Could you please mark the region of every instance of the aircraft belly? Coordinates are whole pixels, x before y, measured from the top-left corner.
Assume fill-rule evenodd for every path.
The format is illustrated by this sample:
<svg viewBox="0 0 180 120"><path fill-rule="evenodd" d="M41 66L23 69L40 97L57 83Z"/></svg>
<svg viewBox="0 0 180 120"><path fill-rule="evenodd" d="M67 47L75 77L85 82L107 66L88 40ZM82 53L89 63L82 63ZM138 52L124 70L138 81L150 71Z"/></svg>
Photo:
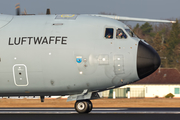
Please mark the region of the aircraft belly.
<svg viewBox="0 0 180 120"><path fill-rule="evenodd" d="M43 92L41 93L58 94L72 94L81 93L85 89L91 91L99 89L104 89L112 85L112 83L116 85L119 79L119 75L122 79L122 74L118 73L119 74L115 73L115 68L112 69L115 75L118 80L114 79L111 83L112 78L107 77L109 76L107 67L112 65L109 60L108 64L102 60L105 56L106 59L113 56L106 54L98 54L100 55L94 54L76 54L73 50L61 49L60 50L54 49L45 49L38 53L34 53L33 56L31 52L25 51L31 56L29 57L21 52L16 56L14 53L13 55L11 63L8 67L7 65L8 70L5 75L2 68L0 74L1 85L0 89L0 93L24 94L28 95ZM81 55L86 59L86 63L84 61L80 64L76 62L76 55ZM26 58L22 56L27 56ZM88 66L83 66L86 64ZM82 70L82 74L80 73ZM4 60L6 59L1 58Z"/></svg>
<svg viewBox="0 0 180 120"><path fill-rule="evenodd" d="M28 72L28 75L29 83L26 87L27 82L22 82L22 80L20 81L17 80L15 84L15 81L13 77L13 73L11 72L12 73L7 73L1 72L0 75L0 94L5 93L7 93L3 95L10 94L15 94L19 93L28 95L29 94L36 92L43 92L45 88L43 87L44 85L43 86L42 76L42 72Z"/></svg>

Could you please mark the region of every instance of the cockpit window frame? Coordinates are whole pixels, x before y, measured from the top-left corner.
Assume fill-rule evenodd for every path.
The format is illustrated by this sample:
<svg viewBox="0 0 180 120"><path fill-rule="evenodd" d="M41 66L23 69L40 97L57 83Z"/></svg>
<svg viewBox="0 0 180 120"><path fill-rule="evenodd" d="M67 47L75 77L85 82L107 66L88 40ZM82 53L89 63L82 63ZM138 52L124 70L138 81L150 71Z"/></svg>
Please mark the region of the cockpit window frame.
<svg viewBox="0 0 180 120"><path fill-rule="evenodd" d="M125 30L121 28L117 27L119 28L116 28L116 37L115 38L119 40L124 40L128 39L128 36ZM121 33L121 38L118 32L118 30L121 31L122 35Z"/></svg>
<svg viewBox="0 0 180 120"><path fill-rule="evenodd" d="M138 38L136 34L129 28L126 28L125 30L130 37L134 38Z"/></svg>
<svg viewBox="0 0 180 120"><path fill-rule="evenodd" d="M115 31L114 33L115 30L114 27L105 27L104 36L105 39L112 40L114 39L114 35ZM110 35L113 36L109 38L107 37L108 33L107 35L107 29L112 29L113 31L113 33Z"/></svg>

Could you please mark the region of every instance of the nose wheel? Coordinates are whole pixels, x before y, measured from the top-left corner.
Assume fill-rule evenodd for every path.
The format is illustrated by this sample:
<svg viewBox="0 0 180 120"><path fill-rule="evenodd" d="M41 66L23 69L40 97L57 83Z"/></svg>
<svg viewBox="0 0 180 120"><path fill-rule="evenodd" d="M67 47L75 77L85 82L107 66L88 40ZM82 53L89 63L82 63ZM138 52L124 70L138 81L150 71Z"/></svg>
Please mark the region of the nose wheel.
<svg viewBox="0 0 180 120"><path fill-rule="evenodd" d="M76 111L81 114L83 113L87 113L91 112L91 111L93 107L92 102L89 100L83 100L81 101L76 101L75 106L74 106Z"/></svg>

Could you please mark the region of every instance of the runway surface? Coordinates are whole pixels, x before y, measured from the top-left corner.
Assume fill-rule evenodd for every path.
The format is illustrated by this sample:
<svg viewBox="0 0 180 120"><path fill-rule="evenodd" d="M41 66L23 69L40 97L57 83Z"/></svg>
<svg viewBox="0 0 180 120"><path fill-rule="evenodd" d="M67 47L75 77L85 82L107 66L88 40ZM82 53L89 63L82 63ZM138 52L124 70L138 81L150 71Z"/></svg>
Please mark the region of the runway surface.
<svg viewBox="0 0 180 120"><path fill-rule="evenodd" d="M73 109L75 108L0 108L0 120L125 120L171 120L171 119L175 120L179 120L180 118L180 108L95 108L88 114L79 114Z"/></svg>
<svg viewBox="0 0 180 120"><path fill-rule="evenodd" d="M180 108L93 108L93 110L88 114L179 114L180 116ZM0 108L0 114L77 114L77 112L73 109L75 108Z"/></svg>

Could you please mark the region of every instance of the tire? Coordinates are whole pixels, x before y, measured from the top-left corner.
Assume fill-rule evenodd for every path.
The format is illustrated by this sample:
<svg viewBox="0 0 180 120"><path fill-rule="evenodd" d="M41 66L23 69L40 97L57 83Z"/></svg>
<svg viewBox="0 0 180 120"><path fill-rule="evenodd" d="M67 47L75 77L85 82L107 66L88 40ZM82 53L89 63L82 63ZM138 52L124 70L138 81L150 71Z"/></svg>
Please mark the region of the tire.
<svg viewBox="0 0 180 120"><path fill-rule="evenodd" d="M93 105L91 101L89 100L87 100L88 104L89 107L88 112L91 112L93 108Z"/></svg>
<svg viewBox="0 0 180 120"><path fill-rule="evenodd" d="M85 101L76 101L75 105L75 109L78 113L83 114L84 113L88 113L89 111L89 102Z"/></svg>

